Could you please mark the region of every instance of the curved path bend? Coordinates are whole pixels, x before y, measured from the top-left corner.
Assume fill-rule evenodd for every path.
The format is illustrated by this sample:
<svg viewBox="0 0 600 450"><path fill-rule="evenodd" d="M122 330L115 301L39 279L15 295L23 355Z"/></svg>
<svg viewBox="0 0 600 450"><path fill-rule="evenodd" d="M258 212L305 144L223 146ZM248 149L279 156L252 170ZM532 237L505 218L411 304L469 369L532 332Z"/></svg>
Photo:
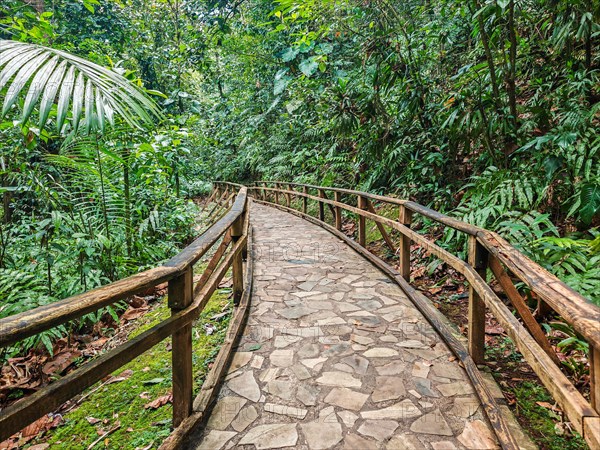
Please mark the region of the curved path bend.
<svg viewBox="0 0 600 450"><path fill-rule="evenodd" d="M269 207L253 204L252 221L254 226L255 280L249 319L214 408L204 430L196 434L192 448L214 450L235 448L248 449L294 448L299 449L432 449L436 450L497 448L497 443L465 371L459 365L446 345L398 287L381 272L330 233L304 220Z"/></svg>

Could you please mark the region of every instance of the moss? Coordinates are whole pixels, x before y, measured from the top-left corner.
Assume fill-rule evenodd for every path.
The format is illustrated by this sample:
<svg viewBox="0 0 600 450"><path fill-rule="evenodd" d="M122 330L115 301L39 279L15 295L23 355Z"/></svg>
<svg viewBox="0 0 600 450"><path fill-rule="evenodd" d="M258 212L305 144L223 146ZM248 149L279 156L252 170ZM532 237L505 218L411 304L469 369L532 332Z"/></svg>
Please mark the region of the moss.
<svg viewBox="0 0 600 450"><path fill-rule="evenodd" d="M546 402L551 404L555 403L548 391L542 386L536 382L532 381L526 381L509 387L509 390L514 393L516 400L516 406L514 412L527 431L540 448L544 450L579 450L588 449L587 445L581 436L575 432L571 433L567 430L562 434L557 434L555 426L560 423L561 417L556 413L547 408L538 405L537 402Z"/></svg>
<svg viewBox="0 0 600 450"><path fill-rule="evenodd" d="M172 368L170 346L170 339L166 339L128 364L117 371L115 376L125 370L132 370L132 375L124 381L107 385L95 391L97 385L87 392L92 392L81 406L65 415L63 425L36 442L47 442L54 448L74 449L86 448L105 431L110 430L118 421L121 425L119 429L107 437L104 443L99 443L97 448L125 449L146 448L157 448L170 432L172 416L172 405L168 404L157 409L145 409L144 405L157 398L167 394L171 391L171 378ZM193 328L194 347L193 358L195 393L201 385L209 369L209 365L216 355L225 336L229 321L229 315L216 322L208 319L231 305L229 298L230 289L221 289L214 294ZM129 337L138 335L168 317L170 312L164 299L160 305L143 317L140 325ZM209 322L216 326L216 331L210 335L205 334L204 325ZM98 423L90 424L87 418L100 419Z"/></svg>

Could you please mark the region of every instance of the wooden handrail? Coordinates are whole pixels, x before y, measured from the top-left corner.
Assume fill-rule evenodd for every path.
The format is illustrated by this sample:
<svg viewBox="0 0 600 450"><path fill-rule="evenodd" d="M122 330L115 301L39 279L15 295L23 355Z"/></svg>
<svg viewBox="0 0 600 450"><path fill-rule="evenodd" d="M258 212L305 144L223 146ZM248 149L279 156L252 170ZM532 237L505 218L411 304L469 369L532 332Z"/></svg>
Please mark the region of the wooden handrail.
<svg viewBox="0 0 600 450"><path fill-rule="evenodd" d="M277 182L284 185L326 190L358 196L390 204L402 206L411 211L454 229L476 237L486 250L498 258L515 275L562 317L570 323L573 328L595 347L600 348L600 309L579 293L551 274L509 244L500 236L496 233L461 221L414 202L408 201L352 190L293 183ZM341 207L346 206L346 204L324 199L297 191L289 191L295 195ZM278 191L274 188L269 188L265 186L260 189ZM271 182L260 181L256 183L264 185ZM251 186L251 190L258 189Z"/></svg>
<svg viewBox="0 0 600 450"><path fill-rule="evenodd" d="M352 247L387 271L383 262L366 250L365 233L365 223L367 219L396 230L402 235L401 245L398 250L401 263L400 273L395 272L390 275L403 280L408 278L410 271L410 241L416 243L464 275L474 293L484 306L469 312L469 350L475 361L482 354L484 344L481 327L485 327L485 306L490 310L561 407L578 432L582 434L591 448L600 448L600 400L598 396L600 381L600 365L595 361L591 376L592 403L585 399L556 365L556 358L546 353L552 349L544 344L538 331L528 317L524 324L530 326L531 330L524 327L498 297L485 280L486 265L478 263L493 257L494 272L503 278L501 284L510 291L508 297L515 301L515 290L509 287L505 271L499 263L521 280L588 341L591 354L600 356L600 309L509 244L497 234L450 217L413 202L352 190L296 183L260 181L248 190L259 201L301 216L314 222L340 236L341 209L358 215L358 240ZM413 213L419 214L434 221L469 235L472 249L477 245L477 252L466 262L409 228ZM398 221L381 216L367 206L364 199L395 205L400 208ZM302 198L302 212L278 203L280 195L290 198ZM334 211L334 226L327 224L321 210L325 203ZM307 203L309 199L319 206L319 219L307 214ZM417 304L421 301L413 288L407 282L400 285ZM342 202L342 194L356 197L358 207ZM334 201L326 197L325 190L335 193ZM275 194L273 201L269 201L269 192ZM478 328L478 333L471 333L471 328ZM474 308L477 302L470 302L470 308ZM223 189L228 183L218 182ZM519 305L522 315L527 312ZM311 195L310 190L316 191L316 195Z"/></svg>
<svg viewBox="0 0 600 450"><path fill-rule="evenodd" d="M244 266L243 259L247 250L249 218L247 188L241 186L233 204L227 213L180 253L160 266L76 296L72 297L0 320L0 346L7 346L48 329L69 321L167 281L169 294L168 303L173 315L143 333L78 368L67 375L29 396L14 403L0 412L0 442L6 439L43 415L54 410L63 403L149 349L167 337L172 336L173 379L173 426L176 427L193 414L192 407L192 323L199 315L227 272L231 267L237 297L248 296L252 285L243 274ZM229 237L223 240L209 262L209 270L194 289L193 282L193 265L227 233Z"/></svg>

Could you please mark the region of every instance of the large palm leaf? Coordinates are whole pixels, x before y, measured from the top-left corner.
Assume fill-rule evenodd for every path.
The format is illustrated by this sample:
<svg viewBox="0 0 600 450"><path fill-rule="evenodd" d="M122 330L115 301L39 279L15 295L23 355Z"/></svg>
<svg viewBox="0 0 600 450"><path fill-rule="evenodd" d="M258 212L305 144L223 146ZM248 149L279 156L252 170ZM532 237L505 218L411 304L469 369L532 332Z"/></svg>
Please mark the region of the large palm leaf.
<svg viewBox="0 0 600 450"><path fill-rule="evenodd" d="M114 124L114 117L119 116L133 127L139 127L160 116L160 111L155 103L123 76L86 60L63 51L32 44L0 39L0 95L4 95L1 115L4 116L19 99L22 92L24 97L21 121L25 122L29 119L37 104L39 112L38 123L40 129L45 126L53 106L56 102L56 126L60 132L71 110L72 131L82 126L88 131L92 129L103 129L106 123Z"/></svg>

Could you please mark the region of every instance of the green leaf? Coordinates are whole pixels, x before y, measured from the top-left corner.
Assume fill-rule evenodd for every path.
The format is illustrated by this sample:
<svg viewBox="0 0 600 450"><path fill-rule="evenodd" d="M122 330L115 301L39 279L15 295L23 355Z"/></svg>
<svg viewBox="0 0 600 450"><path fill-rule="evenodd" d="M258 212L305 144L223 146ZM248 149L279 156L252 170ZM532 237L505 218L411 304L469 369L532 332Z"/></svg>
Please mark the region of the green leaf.
<svg viewBox="0 0 600 450"><path fill-rule="evenodd" d="M317 70L319 66L319 62L316 62L314 57L312 57L302 61L299 65L299 68L304 75L308 77L312 76Z"/></svg>

